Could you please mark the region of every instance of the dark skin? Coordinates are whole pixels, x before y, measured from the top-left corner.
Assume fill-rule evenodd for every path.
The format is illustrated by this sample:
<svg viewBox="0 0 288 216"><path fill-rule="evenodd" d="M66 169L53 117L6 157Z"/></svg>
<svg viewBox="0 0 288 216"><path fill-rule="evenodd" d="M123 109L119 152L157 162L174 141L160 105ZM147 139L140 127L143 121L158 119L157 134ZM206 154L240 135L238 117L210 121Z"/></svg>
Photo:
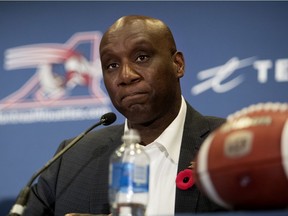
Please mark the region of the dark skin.
<svg viewBox="0 0 288 216"><path fill-rule="evenodd" d="M112 102L116 109L128 119L128 124L129 128L137 129L140 134L143 145L147 145L155 140L177 116L181 105L181 94L180 79L184 74L184 58L181 52L177 51L173 37L168 27L162 21L148 17L140 16L127 16L119 19L111 26L103 36L100 45L100 55L102 66L104 83ZM87 216L91 214L72 213L65 216Z"/></svg>
<svg viewBox="0 0 288 216"><path fill-rule="evenodd" d="M121 113L128 119L129 128L137 129L140 134L142 140L142 144L146 145L154 141L176 117L179 111L181 104L181 96L180 79L184 74L184 58L181 52L177 51L172 34L168 28L163 22L149 17L137 16L127 16L120 19L110 27L103 37L100 46L100 55L102 66L104 83L114 106Z"/></svg>

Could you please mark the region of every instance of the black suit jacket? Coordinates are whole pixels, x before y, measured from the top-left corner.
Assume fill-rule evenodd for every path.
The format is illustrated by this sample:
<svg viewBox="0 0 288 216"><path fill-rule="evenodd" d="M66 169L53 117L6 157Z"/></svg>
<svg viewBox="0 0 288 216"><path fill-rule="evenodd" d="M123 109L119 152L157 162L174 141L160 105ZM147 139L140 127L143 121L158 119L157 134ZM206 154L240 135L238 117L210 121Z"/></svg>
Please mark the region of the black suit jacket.
<svg viewBox="0 0 288 216"><path fill-rule="evenodd" d="M77 145L72 148L59 160L48 169L39 179L37 184L33 186L27 207L24 215L30 216L51 215L62 216L68 213L81 213L106 214L110 213L110 209L108 199L108 181L109 157L120 144L124 129L124 125L117 125L104 128L87 134ZM205 117L196 111L187 103L187 111L184 128L178 167L178 171L184 170L196 156L201 144L211 131L224 122L224 119L212 117ZM223 210L220 207L210 201L200 193L195 184L192 188L183 191L176 188L175 213L186 212L202 212ZM60 145L59 150L63 148L70 140L66 140Z"/></svg>

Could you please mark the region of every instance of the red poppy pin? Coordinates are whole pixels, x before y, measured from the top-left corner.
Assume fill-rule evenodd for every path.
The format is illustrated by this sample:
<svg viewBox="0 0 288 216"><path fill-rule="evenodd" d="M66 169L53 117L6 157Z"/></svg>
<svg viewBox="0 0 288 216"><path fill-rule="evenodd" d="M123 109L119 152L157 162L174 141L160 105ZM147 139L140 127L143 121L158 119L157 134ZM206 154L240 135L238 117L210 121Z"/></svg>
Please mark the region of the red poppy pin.
<svg viewBox="0 0 288 216"><path fill-rule="evenodd" d="M193 171L195 164L195 162L191 162L189 167L188 168L184 170L179 172L176 178L176 184L177 188L181 189L182 190L186 190L190 188L194 185L195 181L194 177L193 176Z"/></svg>

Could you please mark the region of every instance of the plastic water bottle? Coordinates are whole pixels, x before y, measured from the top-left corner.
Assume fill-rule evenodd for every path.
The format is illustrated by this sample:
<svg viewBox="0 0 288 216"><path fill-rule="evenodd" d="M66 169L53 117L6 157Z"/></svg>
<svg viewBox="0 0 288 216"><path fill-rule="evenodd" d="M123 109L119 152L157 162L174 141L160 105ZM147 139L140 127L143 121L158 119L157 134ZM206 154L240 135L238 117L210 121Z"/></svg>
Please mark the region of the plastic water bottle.
<svg viewBox="0 0 288 216"><path fill-rule="evenodd" d="M109 179L109 195L111 210L113 216L144 216L149 197L149 167L150 161L149 157L145 152L140 144L140 134L135 130L131 129L126 131L122 137L123 144L110 156Z"/></svg>

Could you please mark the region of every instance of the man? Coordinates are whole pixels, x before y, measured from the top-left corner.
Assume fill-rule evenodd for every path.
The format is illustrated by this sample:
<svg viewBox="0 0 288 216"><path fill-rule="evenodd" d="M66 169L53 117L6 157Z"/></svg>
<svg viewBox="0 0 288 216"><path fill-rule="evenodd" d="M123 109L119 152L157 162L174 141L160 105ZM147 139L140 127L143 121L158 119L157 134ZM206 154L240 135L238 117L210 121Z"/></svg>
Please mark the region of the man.
<svg viewBox="0 0 288 216"><path fill-rule="evenodd" d="M38 182L33 188L25 215L64 215L70 213L85 214L110 214L108 195L108 175L109 157L120 144L124 129L131 128L138 130L142 139L141 143L151 158L150 191L149 203L146 211L146 215L172 215L183 212L201 212L223 210L200 193L195 185L187 190L181 190L176 188L175 180L178 172L187 168L195 157L200 145L211 131L223 123L223 119L212 117L205 117L193 109L182 97L180 83L180 79L184 74L184 58L182 53L177 51L173 36L168 27L161 21L153 18L141 16L125 16L116 21L103 36L100 46L100 52L104 82L112 102L119 112L127 118L125 124L113 126L91 132L75 146L71 149L55 164L39 178ZM70 141L66 141L59 147L62 148Z"/></svg>

